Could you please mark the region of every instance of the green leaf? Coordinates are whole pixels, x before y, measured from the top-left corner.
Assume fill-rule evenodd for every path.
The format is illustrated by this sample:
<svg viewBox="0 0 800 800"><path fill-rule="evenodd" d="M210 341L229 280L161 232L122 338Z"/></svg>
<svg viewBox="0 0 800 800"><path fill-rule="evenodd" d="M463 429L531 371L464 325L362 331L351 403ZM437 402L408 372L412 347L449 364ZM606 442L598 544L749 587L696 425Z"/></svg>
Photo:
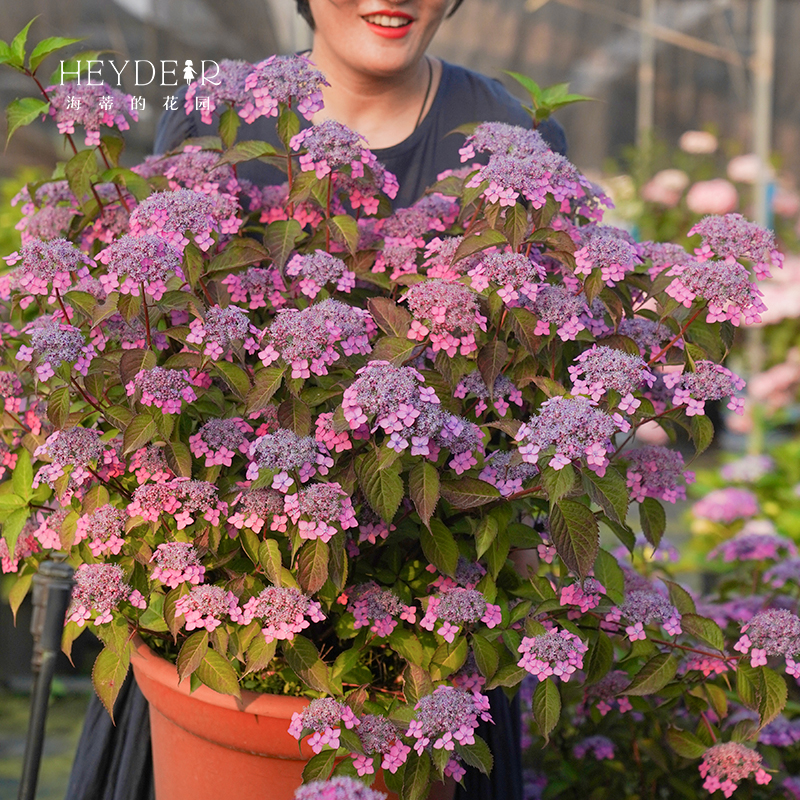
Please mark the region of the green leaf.
<svg viewBox="0 0 800 800"><path fill-rule="evenodd" d="M476 544L476 553L478 560L488 551L497 537L499 530L499 525L497 519L492 516L486 516L480 522L475 534Z"/></svg>
<svg viewBox="0 0 800 800"><path fill-rule="evenodd" d="M593 501L597 503L611 519L623 525L627 516L629 501L629 494L625 479L614 467L607 467L605 476L601 477L591 470L586 470L584 474L589 494Z"/></svg>
<svg viewBox="0 0 800 800"><path fill-rule="evenodd" d="M514 687L518 686L528 673L523 668L513 664L507 664L499 669L491 680L486 682L486 690L492 689L500 686L509 687Z"/></svg>
<svg viewBox="0 0 800 800"><path fill-rule="evenodd" d="M459 480L449 481L442 481L440 490L441 496L456 509L463 510L479 507L500 497L499 491L493 486L481 480L462 476Z"/></svg>
<svg viewBox="0 0 800 800"><path fill-rule="evenodd" d="M348 215L335 215L328 222L328 226L334 240L345 245L350 253L354 256L358 248L359 234L358 224L355 219Z"/></svg>
<svg viewBox="0 0 800 800"><path fill-rule="evenodd" d="M91 193L92 186L99 173L94 149L81 150L69 160L65 167L65 173L70 189L80 202Z"/></svg>
<svg viewBox="0 0 800 800"><path fill-rule="evenodd" d="M124 431L130 423L135 415L126 406L112 405L105 408L104 413L106 420L119 430Z"/></svg>
<svg viewBox="0 0 800 800"><path fill-rule="evenodd" d="M305 544L301 549L298 561L298 580L302 588L310 594L317 592L324 584L328 577L329 549L328 544L319 539L315 539Z"/></svg>
<svg viewBox="0 0 800 800"><path fill-rule="evenodd" d="M495 340L488 343L482 347L478 354L477 360L478 368L482 377L491 396L493 396L494 385L496 379L506 365L509 358L509 351L507 345L502 340Z"/></svg>
<svg viewBox="0 0 800 800"><path fill-rule="evenodd" d="M553 681L548 678L540 682L534 692L532 704L534 719L540 734L544 738L545 742L549 742L549 736L557 724L561 713L561 700L559 692Z"/></svg>
<svg viewBox="0 0 800 800"><path fill-rule="evenodd" d="M740 742L746 742L757 738L759 727L756 722L750 719L744 719L737 723L734 727L731 733L731 741Z"/></svg>
<svg viewBox="0 0 800 800"><path fill-rule="evenodd" d="M165 448L165 455L167 463L170 468L178 477L192 478L192 459L190 451L186 444L180 441L170 441Z"/></svg>
<svg viewBox="0 0 800 800"><path fill-rule="evenodd" d="M280 404L278 411L278 419L281 427L291 429L299 436L308 436L311 431L311 415L309 407L297 397L292 396Z"/></svg>
<svg viewBox="0 0 800 800"><path fill-rule="evenodd" d="M483 637L479 635L473 635L471 639L472 649L476 663L480 672L487 680L492 678L495 674L499 665L499 655L495 647Z"/></svg>
<svg viewBox="0 0 800 800"><path fill-rule="evenodd" d="M660 653L648 661L634 677L631 683L622 693L627 695L644 696L655 694L672 680L677 671L678 661L670 654Z"/></svg>
<svg viewBox="0 0 800 800"><path fill-rule="evenodd" d="M137 349L125 350L120 359L120 376L123 386L126 386L136 375L139 371L153 369L157 364L155 355L151 350Z"/></svg>
<svg viewBox="0 0 800 800"><path fill-rule="evenodd" d="M418 638L408 629L398 625L388 638L389 646L404 659L411 663L418 664L422 662L424 658L424 652Z"/></svg>
<svg viewBox="0 0 800 800"><path fill-rule="evenodd" d="M412 468L409 477L409 494L422 521L427 527L434 512L439 499L440 485L439 472L429 461L423 461Z"/></svg>
<svg viewBox="0 0 800 800"><path fill-rule="evenodd" d="M29 61L29 67L32 72L35 72L44 59L49 55L59 50L81 41L81 39L73 39L61 37L49 37L39 42L34 48L30 54Z"/></svg>
<svg viewBox="0 0 800 800"><path fill-rule="evenodd" d="M13 59L10 63L15 65L22 66L24 62L25 54L25 47L29 30L31 25L38 17L38 15L27 23L23 29L14 37L10 44L10 51Z"/></svg>
<svg viewBox="0 0 800 800"><path fill-rule="evenodd" d="M489 775L493 766L493 756L486 742L480 737L475 737L475 744L467 745L456 744L456 751L469 766L476 768L485 775Z"/></svg>
<svg viewBox="0 0 800 800"><path fill-rule="evenodd" d="M497 579L499 573L505 565L507 560L510 549L510 538L506 528L504 527L498 529L498 533L485 555L486 562L492 579Z"/></svg>
<svg viewBox="0 0 800 800"><path fill-rule="evenodd" d="M391 522L395 515L404 495L404 486L401 476L392 467L381 470L377 469L375 454L371 452L357 458L355 463L356 471L359 483L370 506L386 523Z"/></svg>
<svg viewBox="0 0 800 800"><path fill-rule="evenodd" d="M689 759L696 759L701 757L708 748L699 738L690 732L671 727L667 730L666 739L668 744L679 756Z"/></svg>
<svg viewBox="0 0 800 800"><path fill-rule="evenodd" d="M156 426L152 417L148 414L144 413L136 416L132 419L125 430L123 437L123 454L126 455L142 447L150 442L157 432Z"/></svg>
<svg viewBox="0 0 800 800"><path fill-rule="evenodd" d="M389 336L405 340L412 321L412 316L406 309L400 306L389 298L381 297L372 297L367 300L367 307L377 325Z"/></svg>
<svg viewBox="0 0 800 800"><path fill-rule="evenodd" d="M275 147L263 141L246 140L237 142L230 147L220 158L215 167L221 166L225 164L235 164L256 159L267 156L274 156L278 152Z"/></svg>
<svg viewBox="0 0 800 800"><path fill-rule="evenodd" d="M29 125L39 117L47 113L49 109L49 103L43 101L36 98L26 97L11 102L6 109L7 131L8 129L6 144L7 145L15 131L21 127Z"/></svg>
<svg viewBox="0 0 800 800"><path fill-rule="evenodd" d="M694 600L688 592L676 583L662 579L668 588L670 601L676 608L681 615L692 614L696 613L696 608Z"/></svg>
<svg viewBox="0 0 800 800"><path fill-rule="evenodd" d="M16 464L13 469L12 474L12 489L15 494L26 502L30 500L32 495L33 471L29 452L23 448L19 452Z"/></svg>
<svg viewBox="0 0 800 800"><path fill-rule="evenodd" d="M327 667L320 658L317 649L313 643L305 637L296 635L290 642L283 643L283 651L290 668L313 689L331 694Z"/></svg>
<svg viewBox="0 0 800 800"><path fill-rule="evenodd" d="M434 691L434 686L430 676L423 668L413 663L409 663L403 673L404 685L404 691L406 702L410 704L416 704L421 698L430 694Z"/></svg>
<svg viewBox="0 0 800 800"><path fill-rule="evenodd" d="M787 702L788 692L785 680L782 676L767 667L761 667L759 685L759 704L758 709L761 728L767 725L775 719L783 710Z"/></svg>
<svg viewBox="0 0 800 800"><path fill-rule="evenodd" d="M254 378L254 387L247 393L246 404L246 414L248 415L267 407L270 400L280 387L285 371L285 367L267 367L256 372Z"/></svg>
<svg viewBox="0 0 800 800"><path fill-rule="evenodd" d="M548 466L542 468L541 473L541 479L547 493L548 498L551 502L555 502L559 500L569 493L573 488L576 482L576 471L572 465L568 464L558 471Z"/></svg>
<svg viewBox="0 0 800 800"><path fill-rule="evenodd" d="M214 649L207 649L203 658L198 665L194 673L201 682L210 688L223 694L233 695L238 698L241 696L236 672L230 662Z"/></svg>
<svg viewBox="0 0 800 800"><path fill-rule="evenodd" d="M180 680L182 680L195 671L204 657L209 646L209 638L208 631L204 629L191 634L185 641L178 654L177 661L177 667Z"/></svg>
<svg viewBox="0 0 800 800"><path fill-rule="evenodd" d="M240 367L230 362L224 360L220 360L213 363L214 369L224 380L234 393L240 400L245 401L251 388L250 380L246 372Z"/></svg>
<svg viewBox="0 0 800 800"><path fill-rule="evenodd" d="M260 671L267 668L274 658L276 653L277 645L276 639L267 643L264 637L259 631L253 639L247 649L245 675Z"/></svg>
<svg viewBox="0 0 800 800"><path fill-rule="evenodd" d="M459 552L457 542L449 530L439 519L432 519L429 529L420 528L420 541L426 558L442 573L449 576L454 576L457 565Z"/></svg>
<svg viewBox="0 0 800 800"><path fill-rule="evenodd" d="M712 620L693 613L682 614L681 621L681 625L683 632L696 637L707 643L716 650L723 651L725 646L723 633L718 624Z"/></svg>
<svg viewBox="0 0 800 800"><path fill-rule="evenodd" d="M7 545L9 553L14 553L14 549L19 535L22 531L30 515L30 512L27 506L12 512L3 520L2 527L2 533Z"/></svg>
<svg viewBox="0 0 800 800"><path fill-rule="evenodd" d="M390 337L387 336L379 339L370 355L370 360L377 360L388 361L393 365L397 367L403 366L409 359L413 357L417 348L421 347L417 341L406 338Z"/></svg>
<svg viewBox="0 0 800 800"><path fill-rule="evenodd" d="M430 784L431 762L427 752L423 751L422 755L418 757L410 757L407 762L404 774L401 800L425 800L428 795Z"/></svg>
<svg viewBox="0 0 800 800"><path fill-rule="evenodd" d="M740 659L737 664L736 673L736 690L740 700L746 707L752 710L758 711L760 703L760 675L757 668L751 667L747 659Z"/></svg>
<svg viewBox="0 0 800 800"><path fill-rule="evenodd" d="M139 175L131 170L120 167L115 167L102 172L98 177L97 182L102 183L113 183L124 187L140 201L147 198L153 191L149 183Z"/></svg>
<svg viewBox="0 0 800 800"><path fill-rule="evenodd" d="M713 440L715 432L713 424L709 418L702 414L692 416L691 427L691 437L695 447L697 456L709 447Z"/></svg>
<svg viewBox="0 0 800 800"><path fill-rule="evenodd" d="M70 398L70 392L69 387L61 387L51 393L48 400L47 411L47 416L56 428L61 429L66 425L69 416Z"/></svg>
<svg viewBox="0 0 800 800"><path fill-rule="evenodd" d="M264 569L271 582L276 586L281 586L282 560L278 542L273 539L267 539L261 543L258 549L258 561Z"/></svg>
<svg viewBox="0 0 800 800"><path fill-rule="evenodd" d="M27 500L14 494L4 494L0 496L0 514L16 510L27 506Z"/></svg>
<svg viewBox="0 0 800 800"><path fill-rule="evenodd" d="M644 534L648 542L657 548L665 531L666 525L666 513L661 503L653 498L647 496L640 504L639 509L641 526Z"/></svg>
<svg viewBox="0 0 800 800"><path fill-rule="evenodd" d="M596 683L600 680L609 672L613 665L614 657L614 650L613 645L609 637L602 631L598 630L596 640L590 647L585 660L586 684L592 684Z"/></svg>
<svg viewBox="0 0 800 800"><path fill-rule="evenodd" d="M297 243L304 236L302 226L295 219L289 220L278 220L271 223L266 227L263 240L271 258L279 268L283 268L289 256L294 249Z"/></svg>
<svg viewBox="0 0 800 800"><path fill-rule="evenodd" d="M558 553L568 568L580 577L586 577L594 564L599 548L599 532L596 519L588 507L579 502L568 500L562 500L550 506L550 524L552 539Z"/></svg>
<svg viewBox="0 0 800 800"><path fill-rule="evenodd" d="M99 698L109 714L113 723L114 717L113 713L115 701L127 674L130 661L130 649L126 648L122 654L110 648L106 647L100 653L95 661L92 671L92 683Z"/></svg>
<svg viewBox="0 0 800 800"><path fill-rule="evenodd" d="M527 351L534 356L538 353L542 343L542 337L536 334L537 319L531 312L523 308L511 308L509 311L511 323L516 337Z"/></svg>
<svg viewBox="0 0 800 800"><path fill-rule="evenodd" d="M236 111L232 108L228 108L220 115L219 126L219 134L225 149L230 148L236 140L236 136L240 125L241 119Z"/></svg>
<svg viewBox="0 0 800 800"><path fill-rule="evenodd" d="M302 774L304 784L316 781L326 781L330 776L335 764L336 756L336 750L329 749L321 752L313 756L307 763Z"/></svg>
<svg viewBox="0 0 800 800"><path fill-rule="evenodd" d="M459 246L453 258L454 263L468 256L494 246L503 245L507 244L507 240L504 234L491 228L486 227L466 236Z"/></svg>
<svg viewBox="0 0 800 800"><path fill-rule="evenodd" d="M616 558L603 549L599 549L594 566L594 576L604 587L606 591L606 595L615 603L619 604L623 603L624 586L624 574Z"/></svg>
<svg viewBox="0 0 800 800"><path fill-rule="evenodd" d="M259 263L269 259L270 253L257 241L251 237L233 238L219 254L212 259L206 269L206 273L224 272L228 273L239 268Z"/></svg>
<svg viewBox="0 0 800 800"><path fill-rule="evenodd" d="M278 136L285 149L289 151L289 141L299 132L300 128L299 118L296 113L284 107L280 113L277 125Z"/></svg>
<svg viewBox="0 0 800 800"><path fill-rule="evenodd" d="M503 230L513 250L517 250L527 234L529 229L529 222L527 210L516 202L514 205L508 208L505 213L505 221Z"/></svg>

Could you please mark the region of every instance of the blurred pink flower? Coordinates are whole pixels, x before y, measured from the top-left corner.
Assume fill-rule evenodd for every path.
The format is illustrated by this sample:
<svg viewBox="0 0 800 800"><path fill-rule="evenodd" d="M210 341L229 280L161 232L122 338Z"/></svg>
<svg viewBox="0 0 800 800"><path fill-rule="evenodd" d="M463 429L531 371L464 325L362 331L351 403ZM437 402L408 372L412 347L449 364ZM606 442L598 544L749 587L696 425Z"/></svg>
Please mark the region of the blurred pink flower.
<svg viewBox="0 0 800 800"><path fill-rule="evenodd" d="M735 182L751 184L755 183L758 177L760 162L759 157L755 154L746 154L732 158L728 164L727 173L730 180ZM771 173L771 167L768 167Z"/></svg>
<svg viewBox="0 0 800 800"><path fill-rule="evenodd" d="M693 154L710 154L716 152L718 145L718 141L715 135L707 131L690 130L683 133L679 140L679 146L685 152Z"/></svg>
<svg viewBox="0 0 800 800"><path fill-rule="evenodd" d="M728 181L720 178L696 183L689 189L686 199L688 208L694 213L704 215L723 215L734 211L738 205L738 194L735 187Z"/></svg>
<svg viewBox="0 0 800 800"><path fill-rule="evenodd" d="M772 206L774 213L781 217L788 218L796 216L800 210L800 194L794 189L783 186L777 186L772 202Z"/></svg>
<svg viewBox="0 0 800 800"><path fill-rule="evenodd" d="M644 200L669 207L673 207L678 204L683 192L691 182L687 173L678 169L666 169L658 172L653 177L642 189L642 196Z"/></svg>

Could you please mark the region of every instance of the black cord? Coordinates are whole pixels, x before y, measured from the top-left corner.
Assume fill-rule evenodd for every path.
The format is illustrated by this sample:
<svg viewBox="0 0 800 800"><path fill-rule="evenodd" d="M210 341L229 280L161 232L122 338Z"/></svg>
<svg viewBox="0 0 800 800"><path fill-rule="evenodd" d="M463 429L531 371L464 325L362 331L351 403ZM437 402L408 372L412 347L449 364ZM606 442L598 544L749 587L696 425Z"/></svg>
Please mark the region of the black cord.
<svg viewBox="0 0 800 800"><path fill-rule="evenodd" d="M423 117L432 86L433 74L433 70L431 61L429 57L425 55L426 62L428 66L428 83L422 106L415 124L414 131L418 128Z"/></svg>

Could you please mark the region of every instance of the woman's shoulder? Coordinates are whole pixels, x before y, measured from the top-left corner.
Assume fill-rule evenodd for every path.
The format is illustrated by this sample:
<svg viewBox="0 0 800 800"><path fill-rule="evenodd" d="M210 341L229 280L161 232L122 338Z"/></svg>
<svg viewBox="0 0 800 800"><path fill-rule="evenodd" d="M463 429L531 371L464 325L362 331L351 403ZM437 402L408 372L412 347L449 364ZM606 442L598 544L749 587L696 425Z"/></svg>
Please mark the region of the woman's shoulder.
<svg viewBox="0 0 800 800"><path fill-rule="evenodd" d="M518 99L507 90L500 81L464 67L442 60L442 77L439 95L442 101L438 112L446 118L450 130L467 122L503 122L527 128L531 128L531 118ZM567 147L565 132L560 124L551 118L540 124L539 131L552 150L565 156Z"/></svg>

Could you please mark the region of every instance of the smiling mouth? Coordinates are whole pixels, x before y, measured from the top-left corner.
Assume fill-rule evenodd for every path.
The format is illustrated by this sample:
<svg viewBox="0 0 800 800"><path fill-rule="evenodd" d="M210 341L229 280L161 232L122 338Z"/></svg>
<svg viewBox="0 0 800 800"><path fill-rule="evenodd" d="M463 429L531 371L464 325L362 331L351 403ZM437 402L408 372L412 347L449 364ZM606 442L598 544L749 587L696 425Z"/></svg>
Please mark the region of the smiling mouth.
<svg viewBox="0 0 800 800"><path fill-rule="evenodd" d="M372 14L362 18L367 22L381 27L395 29L407 27L414 21L406 16L391 16L384 14Z"/></svg>

